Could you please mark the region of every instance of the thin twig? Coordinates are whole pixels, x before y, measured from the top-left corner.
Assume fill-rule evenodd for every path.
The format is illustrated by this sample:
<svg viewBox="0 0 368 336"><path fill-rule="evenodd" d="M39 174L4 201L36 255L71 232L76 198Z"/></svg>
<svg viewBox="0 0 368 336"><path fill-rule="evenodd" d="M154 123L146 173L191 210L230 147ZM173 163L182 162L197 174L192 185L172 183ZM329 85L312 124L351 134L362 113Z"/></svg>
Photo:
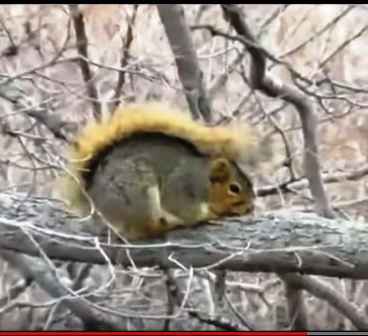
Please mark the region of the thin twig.
<svg viewBox="0 0 368 336"><path fill-rule="evenodd" d="M346 8L334 18L330 21L323 27L312 35L306 40L298 45L287 51L280 56L282 58L286 57L296 52L301 49L306 45L314 40L319 36L321 35L333 26L337 24L345 15L357 6L355 5L348 5L348 7Z"/></svg>

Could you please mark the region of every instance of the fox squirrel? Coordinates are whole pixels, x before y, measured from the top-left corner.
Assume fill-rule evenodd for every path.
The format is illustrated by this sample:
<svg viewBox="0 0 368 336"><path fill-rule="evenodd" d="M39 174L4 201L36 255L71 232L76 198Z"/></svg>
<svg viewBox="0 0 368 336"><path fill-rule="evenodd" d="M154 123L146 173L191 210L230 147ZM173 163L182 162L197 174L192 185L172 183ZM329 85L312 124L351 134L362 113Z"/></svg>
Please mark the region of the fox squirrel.
<svg viewBox="0 0 368 336"><path fill-rule="evenodd" d="M212 127L203 125L180 112L159 104L133 104L119 108L110 116L101 121L91 121L75 139L68 151L69 171L70 175L64 183L64 193L72 206L80 209L85 214L95 208L104 217L109 227L118 235L128 239L146 239L156 237L167 231L178 227L194 225L205 220L228 216L241 215L253 212L255 195L251 180L241 170L235 160L243 158L253 165L258 159L257 146L249 131L244 129L219 126Z"/></svg>

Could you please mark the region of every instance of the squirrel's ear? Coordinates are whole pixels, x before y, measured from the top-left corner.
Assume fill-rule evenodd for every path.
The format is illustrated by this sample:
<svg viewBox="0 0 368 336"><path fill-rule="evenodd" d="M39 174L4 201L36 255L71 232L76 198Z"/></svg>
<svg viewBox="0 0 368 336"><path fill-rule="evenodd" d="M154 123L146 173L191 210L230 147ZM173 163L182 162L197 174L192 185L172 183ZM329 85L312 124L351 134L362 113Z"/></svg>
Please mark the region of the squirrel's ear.
<svg viewBox="0 0 368 336"><path fill-rule="evenodd" d="M210 167L209 176L210 180L212 183L219 182L223 182L229 179L230 177L230 170L231 170L229 161L223 158L219 158L212 161Z"/></svg>

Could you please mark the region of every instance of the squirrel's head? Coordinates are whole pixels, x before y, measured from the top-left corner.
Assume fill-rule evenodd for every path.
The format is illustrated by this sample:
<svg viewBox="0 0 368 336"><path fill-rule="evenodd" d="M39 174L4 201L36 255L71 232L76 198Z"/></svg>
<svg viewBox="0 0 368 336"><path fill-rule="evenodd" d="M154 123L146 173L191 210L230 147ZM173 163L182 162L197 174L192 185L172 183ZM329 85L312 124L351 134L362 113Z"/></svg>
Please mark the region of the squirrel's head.
<svg viewBox="0 0 368 336"><path fill-rule="evenodd" d="M236 164L224 158L215 158L210 164L209 177L210 181L209 204L211 211L218 216L238 216L253 212L254 208L255 193L250 179L238 168Z"/></svg>

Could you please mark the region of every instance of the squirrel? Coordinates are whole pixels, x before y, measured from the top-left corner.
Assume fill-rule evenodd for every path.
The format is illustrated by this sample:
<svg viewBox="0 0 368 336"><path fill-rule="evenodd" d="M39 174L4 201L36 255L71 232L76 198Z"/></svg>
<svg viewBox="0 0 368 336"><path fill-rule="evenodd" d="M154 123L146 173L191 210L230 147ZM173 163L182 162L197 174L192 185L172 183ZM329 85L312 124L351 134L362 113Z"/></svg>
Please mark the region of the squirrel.
<svg viewBox="0 0 368 336"><path fill-rule="evenodd" d="M241 170L237 160L244 158L252 164L256 163L260 154L249 129L226 126L207 126L172 108L158 103L132 104L123 107L119 107L106 119L90 121L75 138L67 153L69 174L64 182L64 194L68 199L71 206L80 210L85 214L91 213L91 204L105 220L107 224L118 236L134 240L155 238L170 230L181 227L195 225L207 220L230 216L237 216L253 213L255 205L255 193L253 185L247 174Z"/></svg>

